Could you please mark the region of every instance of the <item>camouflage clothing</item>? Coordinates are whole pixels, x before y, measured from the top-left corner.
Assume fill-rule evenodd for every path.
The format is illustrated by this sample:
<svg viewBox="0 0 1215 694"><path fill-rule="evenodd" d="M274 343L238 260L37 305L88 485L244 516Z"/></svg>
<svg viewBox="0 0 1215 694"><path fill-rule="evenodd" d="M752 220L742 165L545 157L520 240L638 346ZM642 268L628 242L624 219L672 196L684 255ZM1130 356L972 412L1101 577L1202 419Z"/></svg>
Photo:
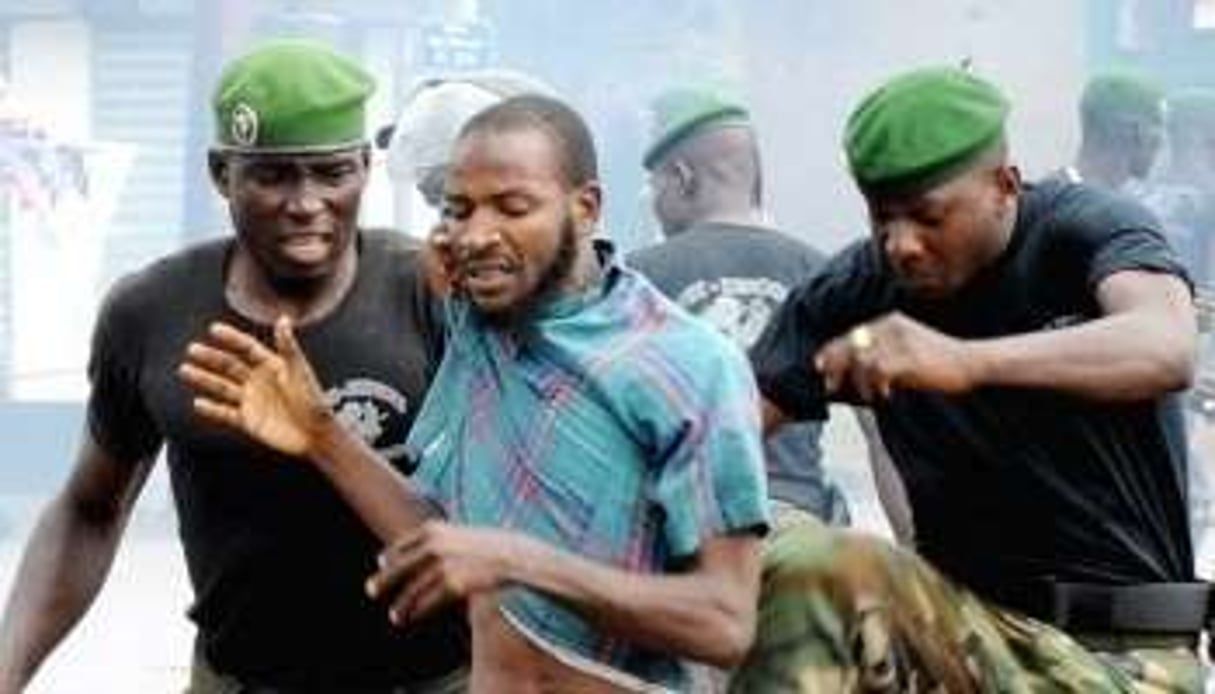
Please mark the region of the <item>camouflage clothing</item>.
<svg viewBox="0 0 1215 694"><path fill-rule="evenodd" d="M1015 613L995 608L948 581L915 554L859 534L826 528L816 523L802 522L781 528L766 551L756 644L731 681L731 692L788 692L1072 692L1090 694L1097 692L1201 692L1202 669L1193 651L1182 647L1105 652L1091 651L1058 629Z"/></svg>

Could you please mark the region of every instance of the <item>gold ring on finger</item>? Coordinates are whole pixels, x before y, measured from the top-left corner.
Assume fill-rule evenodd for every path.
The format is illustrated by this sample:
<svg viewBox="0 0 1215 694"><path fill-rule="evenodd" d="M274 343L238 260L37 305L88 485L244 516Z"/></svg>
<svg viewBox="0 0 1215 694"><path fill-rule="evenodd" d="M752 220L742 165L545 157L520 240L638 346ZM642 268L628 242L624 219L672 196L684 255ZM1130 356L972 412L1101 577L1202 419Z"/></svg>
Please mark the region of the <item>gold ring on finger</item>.
<svg viewBox="0 0 1215 694"><path fill-rule="evenodd" d="M865 324L852 329L848 335L848 342L852 349L859 352L867 351L873 347L875 341L871 330Z"/></svg>

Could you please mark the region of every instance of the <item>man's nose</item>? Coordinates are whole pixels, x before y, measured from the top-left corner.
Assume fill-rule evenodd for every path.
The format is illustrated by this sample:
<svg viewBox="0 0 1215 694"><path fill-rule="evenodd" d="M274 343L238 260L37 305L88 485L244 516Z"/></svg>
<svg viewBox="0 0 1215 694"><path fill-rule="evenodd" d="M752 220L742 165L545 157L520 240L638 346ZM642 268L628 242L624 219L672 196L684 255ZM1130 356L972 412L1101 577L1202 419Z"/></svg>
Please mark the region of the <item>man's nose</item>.
<svg viewBox="0 0 1215 694"><path fill-rule="evenodd" d="M884 250L890 261L896 264L915 258L923 254L924 248L921 231L916 224L901 220L895 220L885 224L882 229Z"/></svg>
<svg viewBox="0 0 1215 694"><path fill-rule="evenodd" d="M288 213L297 216L310 216L318 214L324 209L324 200L316 183L305 177L292 187L288 195L287 204Z"/></svg>
<svg viewBox="0 0 1215 694"><path fill-rule="evenodd" d="M472 213L452 230L452 240L458 255L475 255L497 244L501 239L501 231L499 221L496 215L478 210Z"/></svg>

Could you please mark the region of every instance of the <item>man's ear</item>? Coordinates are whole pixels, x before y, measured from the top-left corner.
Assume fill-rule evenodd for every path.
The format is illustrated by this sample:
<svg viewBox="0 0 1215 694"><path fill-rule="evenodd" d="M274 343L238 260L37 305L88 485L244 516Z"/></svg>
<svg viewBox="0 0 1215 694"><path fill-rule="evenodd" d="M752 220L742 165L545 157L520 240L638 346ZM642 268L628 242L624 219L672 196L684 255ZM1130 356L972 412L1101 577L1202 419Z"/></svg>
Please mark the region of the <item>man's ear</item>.
<svg viewBox="0 0 1215 694"><path fill-rule="evenodd" d="M1023 185L1021 174L1019 168L1012 164L1003 164L993 171L998 199L998 205L1004 215L1015 216L1017 208L1017 204Z"/></svg>
<svg viewBox="0 0 1215 694"><path fill-rule="evenodd" d="M995 172L996 182L1002 194L1015 197L1019 195L1023 186L1022 176L1018 166L1011 164L1005 164L996 168Z"/></svg>
<svg viewBox="0 0 1215 694"><path fill-rule="evenodd" d="M229 157L226 153L213 149L208 151L208 168L211 180L217 191L220 195L226 198L228 193L228 186L230 179L230 167L231 165Z"/></svg>
<svg viewBox="0 0 1215 694"><path fill-rule="evenodd" d="M685 198L690 198L694 196L697 190L698 184L697 178L695 172L689 164L681 159L677 159L672 164L671 169L681 195Z"/></svg>
<svg viewBox="0 0 1215 694"><path fill-rule="evenodd" d="M595 230L600 219L602 204L602 187L598 181L589 181L578 188L574 195L572 214L576 227L580 233L589 234Z"/></svg>

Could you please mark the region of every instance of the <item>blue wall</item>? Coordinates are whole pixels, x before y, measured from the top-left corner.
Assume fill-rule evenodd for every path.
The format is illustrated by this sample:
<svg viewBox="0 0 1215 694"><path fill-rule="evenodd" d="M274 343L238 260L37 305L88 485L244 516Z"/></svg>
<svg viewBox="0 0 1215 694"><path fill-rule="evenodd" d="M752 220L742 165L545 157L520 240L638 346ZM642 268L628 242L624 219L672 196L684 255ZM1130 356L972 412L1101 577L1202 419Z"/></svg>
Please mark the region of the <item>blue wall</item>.
<svg viewBox="0 0 1215 694"><path fill-rule="evenodd" d="M0 462L0 494L48 494L56 491L73 466L84 419L84 407L82 403L28 403L6 402L0 404L0 439L3 458Z"/></svg>

